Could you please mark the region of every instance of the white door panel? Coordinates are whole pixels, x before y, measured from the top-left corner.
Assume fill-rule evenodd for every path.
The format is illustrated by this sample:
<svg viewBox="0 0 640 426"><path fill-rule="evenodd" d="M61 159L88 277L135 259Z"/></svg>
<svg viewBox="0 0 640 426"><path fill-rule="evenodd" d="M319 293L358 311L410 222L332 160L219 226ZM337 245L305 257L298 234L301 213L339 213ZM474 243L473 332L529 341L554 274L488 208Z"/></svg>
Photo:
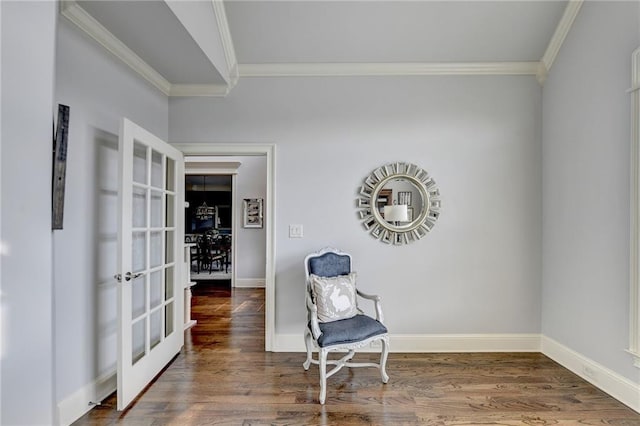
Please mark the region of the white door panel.
<svg viewBox="0 0 640 426"><path fill-rule="evenodd" d="M184 210L179 207L184 205L184 191L180 181L183 175L184 165L182 153L127 119L123 119L120 132L118 265L119 275L118 296L118 369L117 373L118 389L118 410L124 410L131 402L180 350L184 340L182 321L183 299L180 254L182 250Z"/></svg>

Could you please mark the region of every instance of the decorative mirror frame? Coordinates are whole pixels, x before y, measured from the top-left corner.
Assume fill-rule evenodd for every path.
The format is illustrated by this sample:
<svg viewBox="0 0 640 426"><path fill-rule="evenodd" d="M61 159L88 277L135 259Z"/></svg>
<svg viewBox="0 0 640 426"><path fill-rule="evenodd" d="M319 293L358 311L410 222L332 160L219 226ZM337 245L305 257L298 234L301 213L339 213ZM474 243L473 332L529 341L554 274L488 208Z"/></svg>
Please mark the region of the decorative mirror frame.
<svg viewBox="0 0 640 426"><path fill-rule="evenodd" d="M365 180L360 189L358 200L359 216L365 229L369 231L373 237L389 244L400 245L409 243L421 239L432 229L440 214L441 203L439 190L435 182L425 170L412 163L398 162L384 165L374 170ZM376 205L376 201L386 183L399 179L404 179L413 184L419 190L422 200L420 214L406 225L400 226L389 223L382 217Z"/></svg>

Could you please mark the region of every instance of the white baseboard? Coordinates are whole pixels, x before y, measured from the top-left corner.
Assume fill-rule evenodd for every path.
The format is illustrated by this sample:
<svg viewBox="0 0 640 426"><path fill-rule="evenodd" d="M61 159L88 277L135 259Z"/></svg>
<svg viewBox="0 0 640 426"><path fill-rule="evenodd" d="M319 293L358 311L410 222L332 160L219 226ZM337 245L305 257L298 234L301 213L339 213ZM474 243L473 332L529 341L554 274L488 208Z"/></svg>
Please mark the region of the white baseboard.
<svg viewBox="0 0 640 426"><path fill-rule="evenodd" d="M237 278L236 277L234 285L237 288L265 288L265 278L245 278L241 279Z"/></svg>
<svg viewBox="0 0 640 426"><path fill-rule="evenodd" d="M640 385L635 383L602 365L576 352L548 337L542 336L542 353L552 359L566 368L631 408L640 413Z"/></svg>
<svg viewBox="0 0 640 426"><path fill-rule="evenodd" d="M465 352L539 352L541 335L537 334L464 334L442 335L392 335L390 337L390 346L392 352Z"/></svg>
<svg viewBox="0 0 640 426"><path fill-rule="evenodd" d="M116 371L106 374L78 390L63 400L58 405L58 425L63 426L68 426L77 420L94 407L89 402L100 402L116 390L117 384Z"/></svg>
<svg viewBox="0 0 640 426"><path fill-rule="evenodd" d="M412 352L416 353L441 352L540 352L541 335L537 334L477 334L443 335L412 335L390 334L390 352L401 353ZM303 331L299 334L276 334L274 340L274 352L306 352L303 336ZM370 351L377 352L379 348L364 348L360 350L364 352Z"/></svg>

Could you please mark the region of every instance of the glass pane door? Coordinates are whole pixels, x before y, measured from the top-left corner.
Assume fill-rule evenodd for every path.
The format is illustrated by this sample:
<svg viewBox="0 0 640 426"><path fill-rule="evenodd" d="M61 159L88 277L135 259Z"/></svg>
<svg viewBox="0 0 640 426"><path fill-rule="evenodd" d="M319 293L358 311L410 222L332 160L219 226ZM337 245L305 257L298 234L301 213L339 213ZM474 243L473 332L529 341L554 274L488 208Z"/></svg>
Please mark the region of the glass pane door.
<svg viewBox="0 0 640 426"><path fill-rule="evenodd" d="M119 241L121 278L119 293L118 410L124 409L135 397L172 358L180 349L183 343L182 328L180 324L183 294L180 281L181 265L177 263L182 235L176 225L182 222L183 213L178 208L184 199L181 187L176 180L184 174L182 153L126 119L122 125L120 142L121 180L120 192L121 202Z"/></svg>

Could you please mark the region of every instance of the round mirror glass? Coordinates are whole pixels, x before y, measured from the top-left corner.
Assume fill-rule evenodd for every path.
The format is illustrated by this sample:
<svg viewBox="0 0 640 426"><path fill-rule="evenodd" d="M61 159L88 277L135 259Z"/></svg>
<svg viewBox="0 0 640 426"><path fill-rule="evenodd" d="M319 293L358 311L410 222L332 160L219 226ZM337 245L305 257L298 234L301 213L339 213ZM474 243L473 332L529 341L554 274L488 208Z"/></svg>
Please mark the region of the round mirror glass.
<svg viewBox="0 0 640 426"><path fill-rule="evenodd" d="M361 209L360 216L366 229L370 231L373 236L387 243L400 244L406 243L422 238L433 226L439 215L439 192L433 180L426 171L410 163L395 163L386 165L377 169L366 179L364 184L361 188L358 202Z"/></svg>
<svg viewBox="0 0 640 426"><path fill-rule="evenodd" d="M386 222L390 229L398 231L402 231L412 227L421 215L425 207L424 197L422 192L415 182L405 177L394 177L381 184L376 197L376 207L373 212L377 220Z"/></svg>

